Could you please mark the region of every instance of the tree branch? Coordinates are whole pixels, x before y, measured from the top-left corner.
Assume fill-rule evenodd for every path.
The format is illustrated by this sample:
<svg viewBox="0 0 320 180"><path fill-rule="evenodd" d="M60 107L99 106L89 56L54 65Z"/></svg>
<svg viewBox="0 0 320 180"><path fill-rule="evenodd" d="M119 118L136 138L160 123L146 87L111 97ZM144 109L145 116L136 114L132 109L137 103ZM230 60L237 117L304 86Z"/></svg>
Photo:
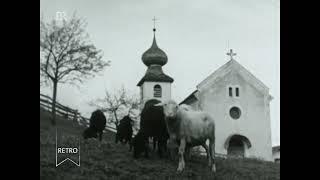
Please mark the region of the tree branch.
<svg viewBox="0 0 320 180"><path fill-rule="evenodd" d="M62 83L73 83L78 82L82 83L84 79L92 77L99 72L103 70L105 66L110 64L102 61L101 51L97 50L94 45L88 43L87 39L89 35L83 31L86 23L82 19L74 17L69 21L65 21L62 26L58 26L54 20L50 23L46 23L41 20L40 23L40 68L41 74L44 78L58 81ZM41 60L42 55L44 58Z"/></svg>

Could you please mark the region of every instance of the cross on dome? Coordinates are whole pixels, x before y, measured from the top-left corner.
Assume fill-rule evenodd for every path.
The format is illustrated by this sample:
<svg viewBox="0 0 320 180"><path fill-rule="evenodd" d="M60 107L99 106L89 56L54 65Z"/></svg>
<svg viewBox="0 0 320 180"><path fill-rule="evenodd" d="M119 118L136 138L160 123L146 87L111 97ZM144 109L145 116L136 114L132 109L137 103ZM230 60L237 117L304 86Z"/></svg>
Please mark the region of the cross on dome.
<svg viewBox="0 0 320 180"><path fill-rule="evenodd" d="M156 31L155 24L156 20L159 20L155 18L155 15L153 19L152 19L154 22L154 26L153 31L155 32Z"/></svg>

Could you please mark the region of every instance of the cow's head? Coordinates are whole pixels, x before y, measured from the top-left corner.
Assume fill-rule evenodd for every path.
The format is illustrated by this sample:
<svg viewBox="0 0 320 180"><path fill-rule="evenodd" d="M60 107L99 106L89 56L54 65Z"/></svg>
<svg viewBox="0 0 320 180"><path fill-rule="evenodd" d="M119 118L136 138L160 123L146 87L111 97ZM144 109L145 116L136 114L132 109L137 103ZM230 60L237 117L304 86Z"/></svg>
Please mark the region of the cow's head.
<svg viewBox="0 0 320 180"><path fill-rule="evenodd" d="M175 119L177 115L178 107L179 107L177 103L175 101L171 100L168 101L159 103L154 105L155 106L162 106L163 108L164 113L165 117L171 119Z"/></svg>

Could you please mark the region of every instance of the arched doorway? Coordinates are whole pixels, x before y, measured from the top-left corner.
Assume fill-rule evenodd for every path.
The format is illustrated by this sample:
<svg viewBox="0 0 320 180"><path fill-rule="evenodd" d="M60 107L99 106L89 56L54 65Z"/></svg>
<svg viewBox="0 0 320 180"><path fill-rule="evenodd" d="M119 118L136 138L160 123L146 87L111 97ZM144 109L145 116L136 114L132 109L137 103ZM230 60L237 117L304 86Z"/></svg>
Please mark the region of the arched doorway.
<svg viewBox="0 0 320 180"><path fill-rule="evenodd" d="M227 151L227 155L231 157L244 157L245 149L244 144L241 139L234 137L232 137L229 142L229 145Z"/></svg>
<svg viewBox="0 0 320 180"><path fill-rule="evenodd" d="M226 141L225 148L227 149L227 153L228 157L238 157L242 158L245 157L246 146L248 148L252 147L250 142L245 136L239 135L233 135L228 137Z"/></svg>

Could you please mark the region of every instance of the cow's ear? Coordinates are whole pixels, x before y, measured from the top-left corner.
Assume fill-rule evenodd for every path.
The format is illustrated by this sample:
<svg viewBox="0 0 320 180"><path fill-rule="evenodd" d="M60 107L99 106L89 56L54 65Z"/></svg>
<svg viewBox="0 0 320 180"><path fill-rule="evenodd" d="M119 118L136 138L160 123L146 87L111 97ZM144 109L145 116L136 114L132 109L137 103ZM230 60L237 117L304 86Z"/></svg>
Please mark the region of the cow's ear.
<svg viewBox="0 0 320 180"><path fill-rule="evenodd" d="M164 105L161 101L160 103L153 105L156 106L163 106Z"/></svg>

